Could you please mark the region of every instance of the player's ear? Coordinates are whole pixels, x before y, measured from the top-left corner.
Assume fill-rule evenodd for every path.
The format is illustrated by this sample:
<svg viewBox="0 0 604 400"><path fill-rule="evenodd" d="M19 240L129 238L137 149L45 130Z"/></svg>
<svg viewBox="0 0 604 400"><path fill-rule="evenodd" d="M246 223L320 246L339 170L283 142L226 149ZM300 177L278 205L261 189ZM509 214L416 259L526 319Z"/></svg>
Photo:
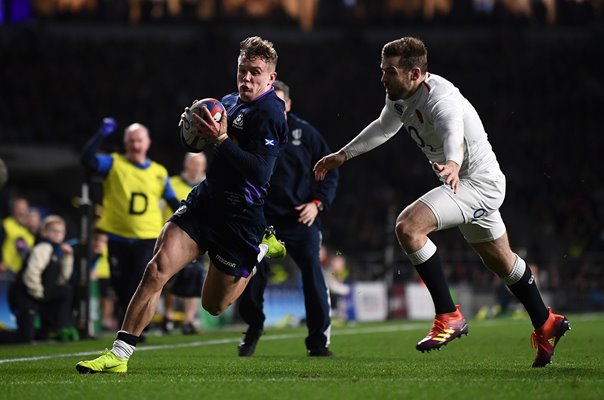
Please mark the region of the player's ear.
<svg viewBox="0 0 604 400"><path fill-rule="evenodd" d="M412 76L412 80L417 80L421 78L422 72L421 74L421 70L419 67L415 67L411 70Z"/></svg>
<svg viewBox="0 0 604 400"><path fill-rule="evenodd" d="M272 86L274 83L277 77L277 71L276 73L275 71L271 73L270 76L269 82L267 86Z"/></svg>

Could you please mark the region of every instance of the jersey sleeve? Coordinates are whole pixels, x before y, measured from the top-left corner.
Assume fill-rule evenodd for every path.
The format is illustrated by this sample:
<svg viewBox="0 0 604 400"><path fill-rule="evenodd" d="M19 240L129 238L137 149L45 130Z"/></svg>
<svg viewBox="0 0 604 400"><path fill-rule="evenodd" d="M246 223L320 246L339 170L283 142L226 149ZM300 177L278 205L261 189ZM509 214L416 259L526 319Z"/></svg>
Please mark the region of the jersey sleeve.
<svg viewBox="0 0 604 400"><path fill-rule="evenodd" d="M278 108L274 108L268 109L264 108L259 110L254 115L251 121L253 125L254 139L250 143L250 150L256 154L260 154L266 156L272 156L277 157L279 154L279 147L287 142L288 125L285 118L284 109Z"/></svg>
<svg viewBox="0 0 604 400"><path fill-rule="evenodd" d="M217 153L221 154L242 176L254 183L266 184L269 180L274 168L277 159L277 155L268 155L251 153L242 149L230 139L226 139L221 145L217 147Z"/></svg>
<svg viewBox="0 0 604 400"><path fill-rule="evenodd" d="M342 148L348 159L352 158L369 151L379 146L387 141L397 133L403 125L396 112L387 105L384 106L378 119L374 120L346 145Z"/></svg>
<svg viewBox="0 0 604 400"><path fill-rule="evenodd" d="M47 243L41 243L33 248L28 260L28 264L22 278L23 282L27 288L27 292L33 297L37 299L42 299L44 296L44 289L42 281L42 275L44 271L51 259L53 250L51 245Z"/></svg>
<svg viewBox="0 0 604 400"><path fill-rule="evenodd" d="M230 139L225 140L217 149L218 153L225 157L232 166L248 180L263 185L268 182L274 169L281 145L286 143L288 130L283 107L265 107L257 110L246 124L246 128L250 135L244 146L239 146Z"/></svg>
<svg viewBox="0 0 604 400"><path fill-rule="evenodd" d="M436 133L440 137L443 142L443 149L446 161L450 160L455 162L461 167L464 157L464 134L463 111L463 106L461 100L454 96L449 95L436 101L431 108L431 112Z"/></svg>
<svg viewBox="0 0 604 400"><path fill-rule="evenodd" d="M169 176L166 176L166 179L164 187L163 196L162 196L166 201L170 207L174 210L178 209L180 202L176 195L176 194L170 182L170 180Z"/></svg>
<svg viewBox="0 0 604 400"><path fill-rule="evenodd" d="M105 155L97 154L101 143L103 141L103 137L99 132L87 142L82 151L80 160L83 165L90 170L98 172L106 177L112 165L113 160L111 156Z"/></svg>

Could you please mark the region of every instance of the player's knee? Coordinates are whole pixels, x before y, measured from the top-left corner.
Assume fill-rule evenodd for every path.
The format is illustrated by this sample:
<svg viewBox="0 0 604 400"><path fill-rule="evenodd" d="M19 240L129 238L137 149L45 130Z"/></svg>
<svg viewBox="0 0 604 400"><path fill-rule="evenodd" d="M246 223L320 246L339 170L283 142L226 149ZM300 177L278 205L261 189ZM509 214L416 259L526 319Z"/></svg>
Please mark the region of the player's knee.
<svg viewBox="0 0 604 400"><path fill-rule="evenodd" d="M225 304L218 302L202 298L202 307L209 313L213 316L218 316L221 314L228 308L229 304Z"/></svg>
<svg viewBox="0 0 604 400"><path fill-rule="evenodd" d="M150 285L154 287L163 287L166 282L167 282L168 278L165 273L161 267L160 263L158 263L156 259L152 259L147 265L144 275L144 280Z"/></svg>
<svg viewBox="0 0 604 400"><path fill-rule="evenodd" d="M414 228L414 224L412 224L410 220L405 215L401 213L398 217L395 226L395 232L397 237L399 241L403 242L411 238L416 234L416 230Z"/></svg>

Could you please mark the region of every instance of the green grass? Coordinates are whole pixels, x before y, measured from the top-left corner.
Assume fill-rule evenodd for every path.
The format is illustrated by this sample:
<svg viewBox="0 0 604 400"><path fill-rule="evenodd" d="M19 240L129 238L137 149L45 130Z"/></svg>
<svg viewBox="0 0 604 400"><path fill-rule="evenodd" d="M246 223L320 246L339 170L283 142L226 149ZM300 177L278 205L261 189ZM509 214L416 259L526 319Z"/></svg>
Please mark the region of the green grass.
<svg viewBox="0 0 604 400"><path fill-rule="evenodd" d="M254 356L250 358L236 357L236 345L241 336L238 332L210 332L192 337L176 335L164 337L151 336L146 344L140 345L130 362L128 375L79 375L74 368L77 361L96 357L95 353L112 345L112 337L66 344L46 344L0 347L0 398L5 399L238 399L447 399L604 399L604 315L569 316L572 330L559 342L553 364L541 369L530 368L535 352L530 346L530 322L512 320L470 321L470 334L439 351L425 354L416 351L414 345L428 330L430 322L398 322L356 325L333 329L331 347L337 357L327 359L306 357L304 343L305 329L269 330L259 343ZM48 357L40 360L26 359L32 357Z"/></svg>

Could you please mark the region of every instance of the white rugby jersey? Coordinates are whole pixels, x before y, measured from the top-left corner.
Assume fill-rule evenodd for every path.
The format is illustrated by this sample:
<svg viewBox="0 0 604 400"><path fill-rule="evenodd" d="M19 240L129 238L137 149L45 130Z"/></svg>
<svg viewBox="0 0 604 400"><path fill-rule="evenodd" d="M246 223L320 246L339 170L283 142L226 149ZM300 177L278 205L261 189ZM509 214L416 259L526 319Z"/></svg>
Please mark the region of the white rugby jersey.
<svg viewBox="0 0 604 400"><path fill-rule="evenodd" d="M426 79L409 99L392 101L386 97L386 103L379 118L372 122L356 137L342 149L346 154L348 159L364 153L382 144L395 135L403 125L411 137L425 154L430 162L444 163L448 160L455 161L460 167L459 178L471 176L491 176L501 174L500 168L481 121L475 109L452 83L440 76L428 73Z"/></svg>

